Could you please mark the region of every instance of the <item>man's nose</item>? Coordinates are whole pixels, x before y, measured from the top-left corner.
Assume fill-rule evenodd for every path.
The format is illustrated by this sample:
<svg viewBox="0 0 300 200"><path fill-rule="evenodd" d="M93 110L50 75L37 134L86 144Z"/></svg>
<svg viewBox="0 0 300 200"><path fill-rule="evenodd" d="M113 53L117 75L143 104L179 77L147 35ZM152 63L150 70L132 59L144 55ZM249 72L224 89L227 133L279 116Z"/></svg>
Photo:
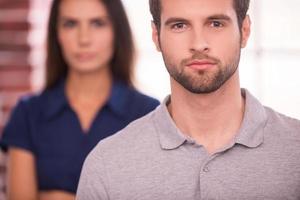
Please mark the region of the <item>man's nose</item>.
<svg viewBox="0 0 300 200"><path fill-rule="evenodd" d="M205 52L209 51L209 44L206 35L202 29L198 28L199 29L194 29L192 32L191 40L190 51L193 52L197 51L198 52Z"/></svg>

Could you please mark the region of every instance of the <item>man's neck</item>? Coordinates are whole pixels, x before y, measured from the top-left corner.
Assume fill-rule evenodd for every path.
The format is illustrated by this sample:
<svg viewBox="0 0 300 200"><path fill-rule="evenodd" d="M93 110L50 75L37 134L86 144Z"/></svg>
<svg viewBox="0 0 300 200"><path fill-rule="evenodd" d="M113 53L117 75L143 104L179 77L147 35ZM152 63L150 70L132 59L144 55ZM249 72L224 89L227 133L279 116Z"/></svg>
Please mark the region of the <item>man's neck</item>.
<svg viewBox="0 0 300 200"><path fill-rule="evenodd" d="M170 113L175 123L182 133L191 137L198 143L204 146L209 153L212 153L228 145L233 139L237 133L242 122L244 111L244 100L241 94L238 78L233 77L233 79L229 80L218 90L209 94L194 94L189 92L173 80L172 87L171 102L168 107Z"/></svg>

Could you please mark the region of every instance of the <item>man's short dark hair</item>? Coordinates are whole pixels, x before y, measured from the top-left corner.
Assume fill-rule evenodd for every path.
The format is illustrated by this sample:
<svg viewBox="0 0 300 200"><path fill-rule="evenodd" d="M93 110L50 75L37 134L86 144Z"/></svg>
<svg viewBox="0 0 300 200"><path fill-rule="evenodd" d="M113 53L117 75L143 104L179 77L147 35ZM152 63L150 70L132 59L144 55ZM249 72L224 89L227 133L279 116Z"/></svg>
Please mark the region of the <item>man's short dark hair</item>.
<svg viewBox="0 0 300 200"><path fill-rule="evenodd" d="M247 12L249 8L250 0L233 0L233 6L236 12L238 21L239 28L241 29L244 18L245 19ZM161 24L161 12L162 8L161 4L161 0L149 0L150 11L152 15L154 23L159 31Z"/></svg>

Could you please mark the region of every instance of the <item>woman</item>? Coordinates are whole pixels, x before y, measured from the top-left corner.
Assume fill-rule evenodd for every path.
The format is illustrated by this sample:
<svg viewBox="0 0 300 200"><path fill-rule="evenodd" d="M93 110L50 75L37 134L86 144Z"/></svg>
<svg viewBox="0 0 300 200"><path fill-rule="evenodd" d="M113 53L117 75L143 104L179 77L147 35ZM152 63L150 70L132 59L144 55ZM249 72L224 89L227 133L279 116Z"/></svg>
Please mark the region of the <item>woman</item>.
<svg viewBox="0 0 300 200"><path fill-rule="evenodd" d="M82 165L86 156L95 145L102 139L116 132L124 127L130 122L144 115L152 110L158 105L158 101L142 94L133 89L131 78L133 55L133 44L129 24L120 0L54 0L51 11L48 32L48 47L46 87L44 91L40 94L23 98L19 102L13 112L11 118L4 131L1 143L2 148L8 151L8 199L13 200L23 199L62 200L74 199Z"/></svg>

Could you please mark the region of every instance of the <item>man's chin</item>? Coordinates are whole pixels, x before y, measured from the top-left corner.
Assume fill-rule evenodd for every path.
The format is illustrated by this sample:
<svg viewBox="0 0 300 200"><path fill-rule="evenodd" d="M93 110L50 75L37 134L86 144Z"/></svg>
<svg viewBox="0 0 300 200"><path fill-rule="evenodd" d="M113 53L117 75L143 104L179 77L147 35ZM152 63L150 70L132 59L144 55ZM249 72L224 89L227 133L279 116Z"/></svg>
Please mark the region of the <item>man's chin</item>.
<svg viewBox="0 0 300 200"><path fill-rule="evenodd" d="M214 92L218 90L224 83L225 82L212 82L204 84L202 83L201 85L200 83L198 84L192 83L188 80L180 80L180 79L176 81L184 88L188 91L194 94L209 94Z"/></svg>
<svg viewBox="0 0 300 200"><path fill-rule="evenodd" d="M220 89L221 85L217 87L203 87L205 88L201 87L189 87L183 86L185 89L194 94L210 94L215 92Z"/></svg>

